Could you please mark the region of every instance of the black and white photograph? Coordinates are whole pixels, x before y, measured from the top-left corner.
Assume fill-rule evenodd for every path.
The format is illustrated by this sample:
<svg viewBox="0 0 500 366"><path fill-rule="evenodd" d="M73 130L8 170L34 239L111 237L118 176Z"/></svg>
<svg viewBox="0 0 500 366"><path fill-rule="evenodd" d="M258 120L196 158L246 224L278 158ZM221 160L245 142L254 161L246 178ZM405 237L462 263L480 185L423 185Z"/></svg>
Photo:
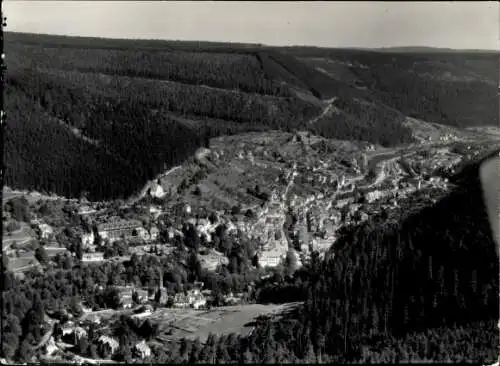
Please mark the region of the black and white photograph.
<svg viewBox="0 0 500 366"><path fill-rule="evenodd" d="M495 1L60 1L1 1L1 85L2 214L0 364L339 364L464 363L499 366L500 163L500 4Z"/></svg>

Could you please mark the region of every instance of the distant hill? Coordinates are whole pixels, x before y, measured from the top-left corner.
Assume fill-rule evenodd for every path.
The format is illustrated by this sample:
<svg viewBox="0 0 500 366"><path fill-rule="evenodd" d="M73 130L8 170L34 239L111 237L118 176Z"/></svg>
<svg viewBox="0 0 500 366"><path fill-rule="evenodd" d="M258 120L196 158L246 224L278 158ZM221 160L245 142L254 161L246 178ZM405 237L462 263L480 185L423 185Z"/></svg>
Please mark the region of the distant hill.
<svg viewBox="0 0 500 366"><path fill-rule="evenodd" d="M458 49L437 47L417 46L403 46L405 47L398 46L393 47L385 47L370 49L370 50L382 52L399 52L414 53L418 52L429 53L470 53L493 54L499 54L500 51L496 50L474 49Z"/></svg>
<svg viewBox="0 0 500 366"><path fill-rule="evenodd" d="M498 68L496 55L482 53L416 54L379 52L350 49L327 49L311 47L273 47L261 45L153 40L126 40L6 33L8 122L7 136L6 183L12 187L44 189L69 196L77 196L86 191L94 199L128 196L161 171L180 163L212 137L256 130L276 129L290 131L301 128L329 138L369 141L388 146L412 141L410 129L403 124L407 116L427 121L460 127L498 124L497 82ZM82 179L82 167L89 163L86 176ZM33 147L25 141L37 140ZM120 177L126 170L127 178Z"/></svg>

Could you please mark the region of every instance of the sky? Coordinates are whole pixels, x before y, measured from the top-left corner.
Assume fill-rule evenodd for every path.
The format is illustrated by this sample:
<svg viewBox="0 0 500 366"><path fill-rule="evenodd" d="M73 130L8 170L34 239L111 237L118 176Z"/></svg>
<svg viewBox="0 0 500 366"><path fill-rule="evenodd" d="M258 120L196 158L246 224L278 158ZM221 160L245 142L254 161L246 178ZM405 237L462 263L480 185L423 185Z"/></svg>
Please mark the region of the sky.
<svg viewBox="0 0 500 366"><path fill-rule="evenodd" d="M199 1L36 1L4 0L2 6L7 17L7 31L112 38L187 40L258 43L270 45L308 45L324 47L357 47L426 46L462 49L499 49L499 5L496 1L458 2L316 2L257 1L253 2Z"/></svg>

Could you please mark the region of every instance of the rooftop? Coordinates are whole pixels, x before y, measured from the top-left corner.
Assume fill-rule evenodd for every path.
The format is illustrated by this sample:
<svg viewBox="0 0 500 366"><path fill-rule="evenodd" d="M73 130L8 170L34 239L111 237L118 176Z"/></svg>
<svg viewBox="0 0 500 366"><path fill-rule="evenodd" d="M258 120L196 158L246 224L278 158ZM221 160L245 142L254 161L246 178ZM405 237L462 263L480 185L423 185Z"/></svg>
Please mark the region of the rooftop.
<svg viewBox="0 0 500 366"><path fill-rule="evenodd" d="M138 220L120 220L120 221L101 224L97 227L98 231L108 231L126 229L134 229L140 227L142 227L142 223Z"/></svg>

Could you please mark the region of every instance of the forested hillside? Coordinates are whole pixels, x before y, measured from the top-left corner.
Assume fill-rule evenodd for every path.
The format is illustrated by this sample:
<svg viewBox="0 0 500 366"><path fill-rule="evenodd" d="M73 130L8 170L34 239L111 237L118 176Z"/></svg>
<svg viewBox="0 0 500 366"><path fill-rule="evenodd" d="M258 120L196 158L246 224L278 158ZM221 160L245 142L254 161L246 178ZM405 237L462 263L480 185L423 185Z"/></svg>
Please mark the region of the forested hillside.
<svg viewBox="0 0 500 366"><path fill-rule="evenodd" d="M6 184L20 188L30 187L75 197L86 191L93 200L127 196L138 190L144 182L163 170L180 163L211 137L254 130L277 129L285 130L306 129L328 138L363 140L388 146L412 141L411 131L401 124L407 116L415 116L429 121L460 126L495 123L498 117L496 98L496 60L493 55L461 54L441 55L382 53L352 50L335 50L269 47L257 45L187 42L112 40L8 33L6 37L7 74L8 110ZM89 164L88 178L80 179L83 164ZM37 140L34 144L26 144L28 137ZM38 123L40 127L34 136L33 126ZM128 177L119 177L125 170Z"/></svg>
<svg viewBox="0 0 500 366"><path fill-rule="evenodd" d="M375 52L352 50L329 50L296 48L285 50L291 55L295 55L309 65L322 68L334 78L340 78L347 73L356 85L375 92L377 98L386 105L396 109L404 115L442 124L461 127L480 125L498 125L497 76L499 71L498 60L498 53L488 52L415 52L411 53L397 52Z"/></svg>

